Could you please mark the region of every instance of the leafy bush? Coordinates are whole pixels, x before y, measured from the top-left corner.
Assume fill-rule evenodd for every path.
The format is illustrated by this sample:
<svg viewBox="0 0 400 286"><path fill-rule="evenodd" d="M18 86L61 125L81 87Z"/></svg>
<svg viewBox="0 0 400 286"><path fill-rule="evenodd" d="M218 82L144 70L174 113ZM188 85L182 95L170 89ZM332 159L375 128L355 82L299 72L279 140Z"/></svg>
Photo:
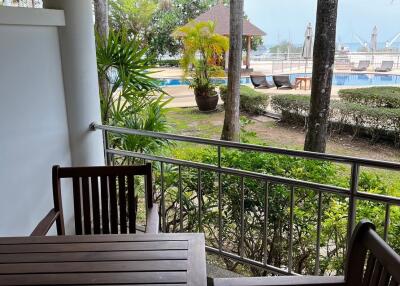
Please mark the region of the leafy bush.
<svg viewBox="0 0 400 286"><path fill-rule="evenodd" d="M269 99L269 95L256 91L248 86L240 85L240 110L246 112L250 114L258 115L264 113L268 105ZM221 99L225 102L227 95L227 86L220 86L220 91Z"/></svg>
<svg viewBox="0 0 400 286"><path fill-rule="evenodd" d="M342 100L348 102L357 103L365 105L372 107L400 108L400 87L368 87L370 88L347 89L343 89L339 91L339 95Z"/></svg>
<svg viewBox="0 0 400 286"><path fill-rule="evenodd" d="M129 38L125 30L118 32L111 30L108 39L104 39L97 34L96 41L97 65L99 78L106 80L107 88L105 94L100 91L100 102L103 124L159 132L166 131L167 127L165 112L165 105L171 100L165 100L164 93L158 85L158 81L150 76L150 69L154 67L151 63L155 60L151 57L146 57L147 49L140 48L140 41ZM166 141L159 140L152 138L143 139L142 137L131 135L117 135L109 133L108 137L111 147L121 149L132 151L146 151L150 152L158 149L166 144Z"/></svg>
<svg viewBox="0 0 400 286"><path fill-rule="evenodd" d="M163 67L179 67L180 65L180 64L179 60L171 59L167 60L158 60L157 62L158 66Z"/></svg>
<svg viewBox="0 0 400 286"><path fill-rule="evenodd" d="M218 238L221 230L223 250L238 254L241 247L243 256L262 262L264 255L263 237L266 232L267 254L268 264L280 267L288 264L290 217L290 199L291 187L277 183L269 184L268 213L265 206L266 183L261 180L246 178L242 181L238 176L221 174L223 229L218 228L218 213L219 197L218 176L216 172L185 167L181 167L180 174L177 165L164 164L164 177L162 181L160 165L155 166L155 181L157 200L164 198L166 211L165 232L183 231L188 232L203 231L208 245L218 249ZM326 161L309 160L280 155L252 152L245 152L229 149L222 149L221 163L223 167L238 169L349 188L349 169ZM348 201L339 195L324 193L322 197L321 237L321 275L339 275L343 273L344 257L346 246L348 215ZM303 274L313 274L315 262L316 220L318 209L318 191L297 187L294 190L293 251L293 268L295 272ZM178 159L217 165L218 157L215 148L200 148L181 145L171 150L170 156ZM371 171L363 170L360 176L359 187L361 191L379 194L399 195L398 191L391 193L392 186ZM357 220L368 218L376 224L379 233L383 232L384 206L371 202L364 203L360 199L357 203ZM396 250L400 249L400 229L397 222L400 217L400 208L392 208L389 232L390 243ZM228 269L240 272L240 265L224 260ZM244 244L240 247L241 235L241 213L244 214ZM241 212L241 186L243 182L244 210ZM250 268L252 275L263 275L258 268ZM179 176L183 179L180 185L177 179ZM203 219L200 224L199 211ZM267 214L268 220L264 221ZM200 173L200 185L198 179Z"/></svg>
<svg viewBox="0 0 400 286"><path fill-rule="evenodd" d="M373 107L353 102L332 101L330 107L330 122L338 125L340 131L346 126L351 126L355 135L359 134L360 129L364 128L373 141L376 141L382 133L392 132L394 135L393 141L398 146L400 135L400 108ZM307 119L310 105L310 96L286 95L275 95L271 100L271 104L274 109L282 112L282 121L293 122L294 119L300 123Z"/></svg>

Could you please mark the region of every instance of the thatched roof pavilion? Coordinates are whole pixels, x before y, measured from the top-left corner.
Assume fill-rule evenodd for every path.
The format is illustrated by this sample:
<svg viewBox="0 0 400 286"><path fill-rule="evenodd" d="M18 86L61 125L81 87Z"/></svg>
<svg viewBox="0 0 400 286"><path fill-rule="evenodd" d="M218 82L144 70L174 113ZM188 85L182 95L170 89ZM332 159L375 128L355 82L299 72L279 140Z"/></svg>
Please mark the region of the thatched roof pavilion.
<svg viewBox="0 0 400 286"><path fill-rule="evenodd" d="M222 4L219 4L212 7L207 11L193 20L197 22L208 21L212 21L216 24L215 32L222 35L229 36L230 22L230 7ZM243 19L243 34L247 39L247 47L246 68L249 69L250 67L251 38L254 36L264 36L267 34L262 30L254 25L247 19Z"/></svg>
<svg viewBox="0 0 400 286"><path fill-rule="evenodd" d="M229 7L222 4L217 5L212 7L207 11L193 20L197 22L206 21L213 21L216 26L216 33L227 36L229 35L230 21L230 11ZM265 36L266 33L246 19L243 19L243 36Z"/></svg>

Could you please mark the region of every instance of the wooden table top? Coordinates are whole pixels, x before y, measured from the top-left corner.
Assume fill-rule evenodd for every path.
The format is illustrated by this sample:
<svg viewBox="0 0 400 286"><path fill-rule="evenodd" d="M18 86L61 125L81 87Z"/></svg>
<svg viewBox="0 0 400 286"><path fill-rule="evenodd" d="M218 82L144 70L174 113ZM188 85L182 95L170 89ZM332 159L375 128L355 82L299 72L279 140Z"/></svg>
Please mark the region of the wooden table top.
<svg viewBox="0 0 400 286"><path fill-rule="evenodd" d="M135 234L131 235L103 235L69 236L27 237L0 238L0 285L144 285L185 285L206 286L206 278L205 243L203 234Z"/></svg>

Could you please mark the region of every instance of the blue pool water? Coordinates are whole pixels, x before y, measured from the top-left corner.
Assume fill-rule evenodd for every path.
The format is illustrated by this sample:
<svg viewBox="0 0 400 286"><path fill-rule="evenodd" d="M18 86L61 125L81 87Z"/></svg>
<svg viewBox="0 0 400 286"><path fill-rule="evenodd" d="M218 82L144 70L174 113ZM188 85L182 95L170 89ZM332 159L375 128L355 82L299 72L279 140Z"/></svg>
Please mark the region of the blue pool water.
<svg viewBox="0 0 400 286"><path fill-rule="evenodd" d="M389 85L400 85L400 75L373 74L347 73L336 73L333 77L333 85L338 86L371 86L376 85L380 86ZM160 79L160 86L173 86L188 85L189 83L181 79ZM299 74L291 74L290 77L294 83L296 77L303 76L311 76L311 74L297 73ZM241 84L251 84L250 77L242 77L241 80ZM213 81L217 84L226 84L228 79L216 79ZM272 83L272 76L268 76L267 79Z"/></svg>

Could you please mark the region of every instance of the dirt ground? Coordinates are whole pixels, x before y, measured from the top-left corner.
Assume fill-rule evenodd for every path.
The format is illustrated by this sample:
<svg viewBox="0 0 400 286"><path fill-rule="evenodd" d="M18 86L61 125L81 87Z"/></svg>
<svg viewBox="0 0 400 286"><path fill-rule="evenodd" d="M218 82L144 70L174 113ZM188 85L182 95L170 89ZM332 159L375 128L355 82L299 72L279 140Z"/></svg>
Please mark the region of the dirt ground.
<svg viewBox="0 0 400 286"><path fill-rule="evenodd" d="M173 108L168 113L168 118L174 128L174 133L178 133L184 135L219 139L224 119L224 112L220 109L216 112L205 114L198 112L196 108ZM290 126L268 117L262 116L256 117L249 117L252 122L245 126L246 131L255 133L258 140L271 146L284 148L301 150L303 146L305 136L305 132L304 128ZM382 143L371 144L369 140L356 138L354 140L350 134L331 134L328 140L327 153L367 158L380 160L400 162L400 149L388 144Z"/></svg>

